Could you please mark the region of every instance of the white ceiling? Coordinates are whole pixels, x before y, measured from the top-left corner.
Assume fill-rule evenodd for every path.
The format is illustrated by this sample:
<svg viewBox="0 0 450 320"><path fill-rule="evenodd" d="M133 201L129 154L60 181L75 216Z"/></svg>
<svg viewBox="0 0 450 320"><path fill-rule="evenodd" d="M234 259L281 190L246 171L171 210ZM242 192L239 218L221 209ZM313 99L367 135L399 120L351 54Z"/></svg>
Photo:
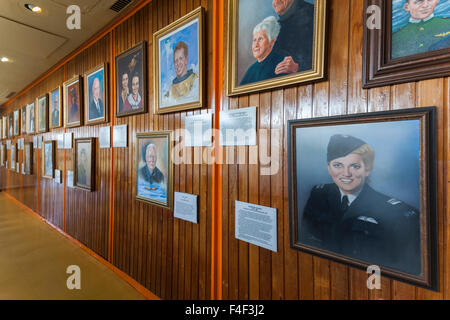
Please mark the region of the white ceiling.
<svg viewBox="0 0 450 320"><path fill-rule="evenodd" d="M4 63L0 62L0 106L7 101L6 96L12 92L19 92L58 62L85 42L113 20L126 11L138 1L133 0L131 4L118 13L109 8L118 0L0 0L0 58L6 56L11 61ZM68 5L78 5L81 10L81 30L69 30L66 25L66 21L69 16L66 12ZM40 6L43 10L42 14L34 14L23 6L28 3Z"/></svg>

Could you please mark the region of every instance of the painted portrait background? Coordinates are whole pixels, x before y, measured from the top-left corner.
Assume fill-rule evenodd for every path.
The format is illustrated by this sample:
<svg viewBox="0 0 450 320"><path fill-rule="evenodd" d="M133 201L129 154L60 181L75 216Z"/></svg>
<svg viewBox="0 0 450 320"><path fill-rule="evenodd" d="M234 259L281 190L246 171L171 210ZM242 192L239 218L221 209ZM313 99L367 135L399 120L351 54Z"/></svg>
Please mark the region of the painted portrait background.
<svg viewBox="0 0 450 320"><path fill-rule="evenodd" d="M351 135L364 141L374 149L375 157L373 171L369 176L370 180L369 185L377 191L402 201L420 210L420 165L419 161L420 143L420 120L409 120L405 121L395 121L379 123L372 123L317 127L296 128L297 191L299 222L302 217L304 208L314 185L334 183L328 172L327 155L327 148L330 137L335 134Z"/></svg>
<svg viewBox="0 0 450 320"><path fill-rule="evenodd" d="M139 162L138 167L138 188L137 195L143 197L160 202L167 203L168 199L168 176L169 170L168 155L169 141L165 136L160 138L144 138L138 139L138 157ZM142 178L139 173L140 169L147 165L145 159L144 148L148 143L152 143L156 146L157 158L156 167L161 171L164 176L164 182L161 184L151 184Z"/></svg>
<svg viewBox="0 0 450 320"><path fill-rule="evenodd" d="M102 101L103 105L103 117L105 114L105 97L104 76L104 70L103 68L92 74L87 77L88 85L88 92L86 93L88 96L89 107L90 109L90 104L93 99L92 88L95 77L99 79L100 89L99 99ZM89 118L89 120L99 119L97 118L92 118L94 119ZM88 114L90 118L90 113L88 113Z"/></svg>
<svg viewBox="0 0 450 320"><path fill-rule="evenodd" d="M181 100L165 98L165 94L169 91L170 86L176 77L176 73L174 67L174 48L179 41L182 41L186 43L188 47L188 59L187 70L192 69L195 74L199 75L199 20L196 18L180 28L164 36L159 39L159 65L160 69L159 86L160 90L159 99L159 106L162 108L177 105L183 103L194 102L199 100L199 86L192 88L192 94Z"/></svg>
<svg viewBox="0 0 450 320"><path fill-rule="evenodd" d="M252 52L253 30L255 26L268 16L273 16L278 18L278 16L274 10L272 4L272 0L239 0L238 25L238 32L237 43L238 47L237 54L237 64L236 75L237 79L236 83L240 83L249 66L257 60L253 56ZM306 2L314 4L314 0L303 0Z"/></svg>
<svg viewBox="0 0 450 320"><path fill-rule="evenodd" d="M67 89L65 93L65 98L67 101L68 110L67 111L67 123L69 124L74 123L80 121L80 98L79 94L80 90L80 85L79 81L77 81L67 86ZM71 94L72 96L72 89L73 91L74 89L76 98L75 102L76 106L74 107L72 104L72 99Z"/></svg>

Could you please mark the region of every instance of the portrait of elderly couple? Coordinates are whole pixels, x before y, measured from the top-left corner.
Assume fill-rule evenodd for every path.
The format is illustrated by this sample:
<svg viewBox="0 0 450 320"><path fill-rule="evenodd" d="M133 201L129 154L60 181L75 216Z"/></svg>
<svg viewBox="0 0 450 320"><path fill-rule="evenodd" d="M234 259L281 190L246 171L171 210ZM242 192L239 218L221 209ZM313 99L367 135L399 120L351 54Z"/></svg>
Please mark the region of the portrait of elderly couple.
<svg viewBox="0 0 450 320"><path fill-rule="evenodd" d="M434 176L433 153L424 152L433 148L431 144L425 144L433 135L432 128L422 137L421 126L433 124L428 119L433 119L434 107L385 114L383 119L370 121L370 117L363 123L348 115L349 121L343 124L341 120L327 120L326 124L320 126L320 120L309 121L293 120L289 122L291 135L289 156L291 163L291 246L346 263L358 266L378 265L384 273L396 277L403 276L408 280L430 284L429 273L433 264L429 248L433 246L435 234L428 230L435 230L434 222L436 194L426 192L436 187L431 185ZM398 119L406 112L412 116L407 120Z"/></svg>
<svg viewBox="0 0 450 320"><path fill-rule="evenodd" d="M136 180L136 199L170 209L172 206L172 191L173 187L172 176L172 163L171 156L172 152L171 143L171 131L157 131L150 133L140 133L136 135L138 143L138 152L136 160L137 165Z"/></svg>
<svg viewBox="0 0 450 320"><path fill-rule="evenodd" d="M229 94L236 94L277 87L288 84L319 79L323 77L323 60L325 35L322 30L325 23L325 11L326 1L318 0L263 0L259 1L247 0L232 0L230 14L232 23L229 30L229 44L230 50L228 63L229 71Z"/></svg>

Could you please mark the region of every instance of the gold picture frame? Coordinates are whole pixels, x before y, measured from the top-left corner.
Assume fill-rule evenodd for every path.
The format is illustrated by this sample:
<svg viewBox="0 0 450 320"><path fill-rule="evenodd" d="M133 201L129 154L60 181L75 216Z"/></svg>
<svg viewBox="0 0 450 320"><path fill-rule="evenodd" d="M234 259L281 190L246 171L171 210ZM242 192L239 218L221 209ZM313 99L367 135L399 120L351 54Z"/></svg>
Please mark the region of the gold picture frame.
<svg viewBox="0 0 450 320"><path fill-rule="evenodd" d="M154 113L160 114L203 107L205 90L204 65L204 7L198 7L198 8L153 34L153 62L154 68L153 72L154 96ZM160 62L175 61L175 51L181 51L182 48L184 52L181 64L185 64L183 69L182 67L180 73L184 71L183 75L178 75L174 62L169 65ZM175 44L168 49L163 46L159 45L164 41ZM196 30L196 37L190 37L192 32ZM168 89L165 93L160 90ZM194 50L188 50L194 46ZM192 59L196 51L197 55Z"/></svg>
<svg viewBox="0 0 450 320"><path fill-rule="evenodd" d="M78 188L86 190L91 191L95 190L96 164L96 155L95 157L96 149L96 138L79 138L75 140L74 153L73 157L74 161L74 185ZM90 154L85 154L85 160L87 168L83 165L84 180L80 182L79 176L80 166L79 168L80 160L78 155L80 144L85 144L89 145L90 149ZM86 151L83 148L81 152Z"/></svg>
<svg viewBox="0 0 450 320"><path fill-rule="evenodd" d="M63 126L63 105L62 101L63 97L63 91L62 86L58 86L52 90L48 93L49 99L49 125L50 129L52 129L59 128ZM54 121L55 118L52 111L54 93L58 92L59 97L58 99L58 103L57 107L59 111L59 115L57 115L58 122L56 125Z"/></svg>
<svg viewBox="0 0 450 320"><path fill-rule="evenodd" d="M46 94L39 96L36 100L36 104L37 108L36 113L37 111L37 133L43 133L48 131L48 110L49 104L48 95L46 92ZM44 104L43 106L44 108L43 113L41 109L41 104L42 100ZM41 123L41 119L43 119L44 123ZM43 126L40 125L43 124Z"/></svg>
<svg viewBox="0 0 450 320"><path fill-rule="evenodd" d="M228 37L227 92L228 96L233 96L288 86L301 83L308 83L318 81L325 78L326 66L326 42L327 12L327 0L314 0L313 26L312 43L311 68L307 67L307 69L294 73L255 81L243 84L238 84L238 74L242 79L244 76L244 70L250 69L250 61L256 61L252 56L246 64L242 63L238 67L238 51L241 55L244 50L239 50L239 42L243 42L245 37L239 31L239 0L229 0L228 21ZM246 34L251 36L253 28L261 21L260 19L246 29ZM259 1L255 1L254 13L262 11L261 4ZM253 18L252 13L246 16L246 20ZM269 12L274 8L266 8L268 13ZM273 1L267 1L269 7ZM304 41L304 39L298 38L298 41ZM246 54L250 57L250 52ZM281 28L282 32L286 32ZM247 24L251 23L246 21ZM255 20L257 19L255 14Z"/></svg>
<svg viewBox="0 0 450 320"><path fill-rule="evenodd" d="M83 105L84 101L83 96L83 92L82 77L78 75L64 82L63 86L64 116L64 127L69 128L81 126L83 122ZM74 102L78 109L73 112L74 108ZM69 99L76 99L75 101L71 101L69 106ZM78 114L78 118L71 115L74 114ZM78 84L78 86L74 85ZM70 89L70 93L68 92Z"/></svg>
<svg viewBox="0 0 450 320"><path fill-rule="evenodd" d="M167 209L172 210L173 206L173 172L172 151L173 147L172 140L172 131L155 131L147 133L137 133L136 136L137 143L136 166L135 195L137 200L141 201ZM147 160L146 153L151 151L153 148L153 154L149 155L150 161ZM148 166L153 166L152 172L150 173ZM152 163L151 158L155 159Z"/></svg>
<svg viewBox="0 0 450 320"><path fill-rule="evenodd" d="M108 109L109 102L108 98L109 94L108 87L109 87L108 68L108 64L105 62L88 71L84 75L84 107L85 112L84 116L86 125L93 125L108 122L109 107ZM91 91L89 87L90 82L90 78L94 76L103 71L102 78L99 83L100 89L100 96L98 100L103 106L103 115L98 117L91 118Z"/></svg>

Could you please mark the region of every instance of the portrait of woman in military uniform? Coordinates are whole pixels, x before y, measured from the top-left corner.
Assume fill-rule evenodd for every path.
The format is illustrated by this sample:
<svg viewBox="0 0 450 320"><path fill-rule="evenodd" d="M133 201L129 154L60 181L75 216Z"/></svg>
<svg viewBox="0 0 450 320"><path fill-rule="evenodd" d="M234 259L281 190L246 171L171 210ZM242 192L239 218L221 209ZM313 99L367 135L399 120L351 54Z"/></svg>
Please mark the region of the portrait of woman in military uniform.
<svg viewBox="0 0 450 320"><path fill-rule="evenodd" d="M410 120L357 123L358 122L323 126L308 126L298 120L290 123L291 128L296 128L292 132L290 150L293 179L291 212L293 237L291 243L294 248L302 249L359 266L378 265L385 272L392 275L399 273L407 274L412 278L423 277L430 268L428 245L432 240L424 227L433 207L426 208L426 203L434 202L425 198L423 181L426 167L430 162L425 163L421 157L424 147L420 136L422 119L420 118Z"/></svg>

